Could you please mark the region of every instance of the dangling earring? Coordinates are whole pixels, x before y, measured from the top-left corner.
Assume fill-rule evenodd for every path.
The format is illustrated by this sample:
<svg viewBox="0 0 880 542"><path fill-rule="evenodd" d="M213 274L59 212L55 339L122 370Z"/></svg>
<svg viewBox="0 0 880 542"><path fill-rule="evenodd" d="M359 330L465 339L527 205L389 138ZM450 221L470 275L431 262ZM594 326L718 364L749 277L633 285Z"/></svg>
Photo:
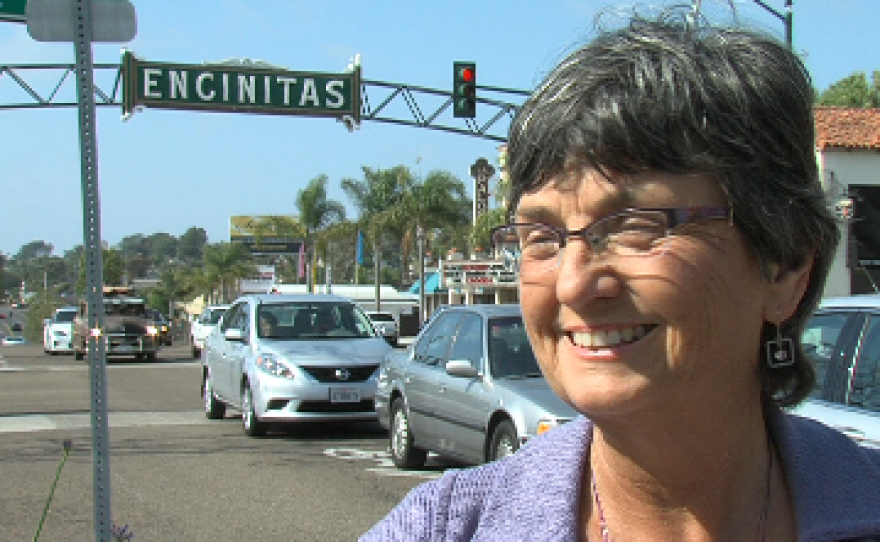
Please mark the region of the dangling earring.
<svg viewBox="0 0 880 542"><path fill-rule="evenodd" d="M793 339L782 337L780 326L776 322L776 338L773 340L769 340L765 342L766 352L766 361L769 368L773 369L790 366L795 363L795 353Z"/></svg>

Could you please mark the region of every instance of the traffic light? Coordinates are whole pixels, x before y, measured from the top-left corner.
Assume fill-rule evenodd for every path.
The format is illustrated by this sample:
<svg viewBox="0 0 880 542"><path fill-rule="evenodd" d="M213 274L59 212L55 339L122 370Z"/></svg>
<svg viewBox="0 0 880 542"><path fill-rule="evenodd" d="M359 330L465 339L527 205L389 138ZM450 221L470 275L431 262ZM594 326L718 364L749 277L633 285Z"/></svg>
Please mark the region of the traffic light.
<svg viewBox="0 0 880 542"><path fill-rule="evenodd" d="M476 110L476 66L474 62L460 62L456 61L454 65L453 90L453 116L456 118L474 118Z"/></svg>

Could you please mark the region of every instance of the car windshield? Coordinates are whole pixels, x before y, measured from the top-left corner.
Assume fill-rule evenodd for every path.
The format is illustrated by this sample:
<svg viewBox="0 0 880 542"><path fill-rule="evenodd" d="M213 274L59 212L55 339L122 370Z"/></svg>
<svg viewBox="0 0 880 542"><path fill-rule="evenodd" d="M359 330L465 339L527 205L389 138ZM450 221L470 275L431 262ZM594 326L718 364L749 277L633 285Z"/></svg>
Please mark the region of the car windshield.
<svg viewBox="0 0 880 542"><path fill-rule="evenodd" d="M212 325L216 325L220 320L226 311L228 309L222 308L214 309L209 311L208 319L208 323Z"/></svg>
<svg viewBox="0 0 880 542"><path fill-rule="evenodd" d="M74 321L77 312L68 310L66 311L56 312L54 322L70 322Z"/></svg>
<svg viewBox="0 0 880 542"><path fill-rule="evenodd" d="M489 350L490 368L494 378L530 378L543 376L527 338L524 325L521 316L494 318L489 320Z"/></svg>
<svg viewBox="0 0 880 542"><path fill-rule="evenodd" d="M291 302L287 303L272 303L259 305L257 312L258 334L260 338L294 340L332 339L343 338L369 338L375 336L373 329L364 313L356 305L349 303L338 303Z"/></svg>

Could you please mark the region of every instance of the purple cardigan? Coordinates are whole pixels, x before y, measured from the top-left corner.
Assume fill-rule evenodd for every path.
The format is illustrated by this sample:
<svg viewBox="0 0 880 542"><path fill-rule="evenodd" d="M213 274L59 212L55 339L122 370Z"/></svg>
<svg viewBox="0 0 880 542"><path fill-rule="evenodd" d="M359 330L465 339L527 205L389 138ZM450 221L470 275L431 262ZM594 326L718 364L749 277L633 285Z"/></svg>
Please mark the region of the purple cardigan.
<svg viewBox="0 0 880 542"><path fill-rule="evenodd" d="M581 474L591 441L591 423L583 416L532 440L517 453L503 460L468 469L448 471L439 479L419 485L381 521L360 538L360 542L385 541L578 541L577 518ZM800 542L856 540L880 540L880 451L861 448L848 437L815 421L777 411L771 418L774 436L786 473L795 508Z"/></svg>

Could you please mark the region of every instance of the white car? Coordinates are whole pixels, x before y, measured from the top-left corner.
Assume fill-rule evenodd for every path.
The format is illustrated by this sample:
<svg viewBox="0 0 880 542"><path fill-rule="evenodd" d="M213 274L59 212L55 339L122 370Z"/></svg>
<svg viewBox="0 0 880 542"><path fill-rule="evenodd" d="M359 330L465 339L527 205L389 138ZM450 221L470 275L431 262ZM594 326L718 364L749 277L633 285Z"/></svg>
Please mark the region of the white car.
<svg viewBox="0 0 880 542"><path fill-rule="evenodd" d="M45 353L53 355L60 353L73 353L72 342L73 326L73 322L77 314L77 308L72 306L58 308L51 319L45 323L43 333L43 348Z"/></svg>
<svg viewBox="0 0 880 542"><path fill-rule="evenodd" d="M376 329L392 346L397 346L399 337L398 324L393 314L389 312L373 311L365 311Z"/></svg>
<svg viewBox="0 0 880 542"><path fill-rule="evenodd" d="M191 323L190 340L192 357L198 359L201 353L204 348L207 337L217 328L223 316L231 305L211 305L205 308L200 316Z"/></svg>
<svg viewBox="0 0 880 542"><path fill-rule="evenodd" d="M805 354L811 358L816 374L816 386L808 399L793 409L795 413L815 419L839 430L866 447L880 448L880 294L868 294L824 299L808 324L802 338Z"/></svg>
<svg viewBox="0 0 880 542"><path fill-rule="evenodd" d="M265 435L269 424L301 422L374 421L377 417L374 402L379 367L383 357L393 349L375 330L361 309L349 299L329 294L263 294L243 296L236 301L224 316L219 329L210 335L205 345L202 390L205 412L208 419L222 419L228 406L241 412L244 431L249 436Z"/></svg>

